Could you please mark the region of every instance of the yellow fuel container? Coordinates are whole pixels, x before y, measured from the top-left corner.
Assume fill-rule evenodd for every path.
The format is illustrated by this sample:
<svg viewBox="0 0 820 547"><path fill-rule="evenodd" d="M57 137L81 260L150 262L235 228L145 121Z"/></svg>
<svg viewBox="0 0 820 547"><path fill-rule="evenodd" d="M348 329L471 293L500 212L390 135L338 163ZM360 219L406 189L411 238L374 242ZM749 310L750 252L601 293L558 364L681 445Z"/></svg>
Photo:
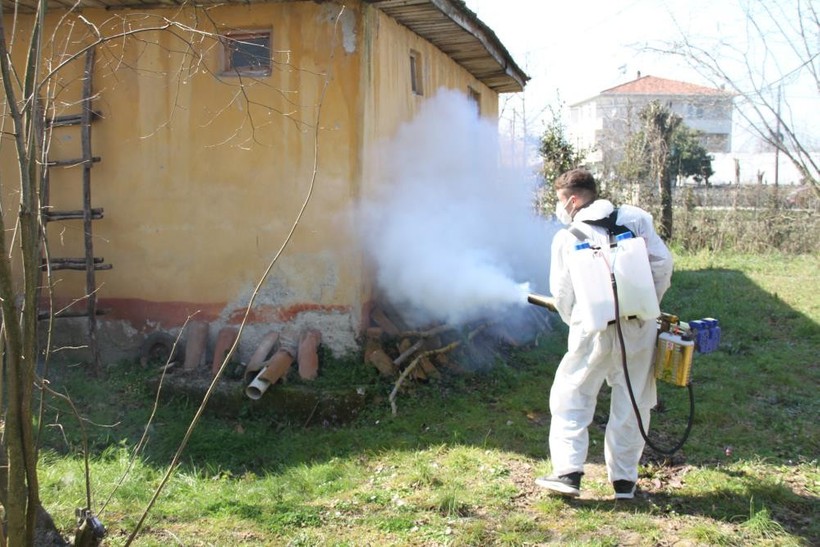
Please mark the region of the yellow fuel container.
<svg viewBox="0 0 820 547"><path fill-rule="evenodd" d="M659 380L683 387L688 386L691 380L691 371L694 348L694 341L686 339L680 335L669 332L661 332L658 337L655 355L655 377Z"/></svg>

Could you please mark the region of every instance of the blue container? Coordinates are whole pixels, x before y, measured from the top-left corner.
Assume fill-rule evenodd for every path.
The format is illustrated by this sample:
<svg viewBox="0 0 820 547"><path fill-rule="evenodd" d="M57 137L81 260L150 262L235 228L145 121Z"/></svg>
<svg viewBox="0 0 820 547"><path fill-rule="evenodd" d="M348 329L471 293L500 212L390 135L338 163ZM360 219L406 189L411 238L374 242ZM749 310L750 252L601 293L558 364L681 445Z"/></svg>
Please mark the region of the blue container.
<svg viewBox="0 0 820 547"><path fill-rule="evenodd" d="M707 341L708 329L704 321L700 320L689 321L689 326L691 330L693 339L695 343L695 349L698 353L702 353Z"/></svg>
<svg viewBox="0 0 820 547"><path fill-rule="evenodd" d="M718 320L713 318L704 318L703 321L707 323L709 330L709 339L708 344L709 348L708 351L712 352L717 350L719 345L721 332Z"/></svg>
<svg viewBox="0 0 820 547"><path fill-rule="evenodd" d="M713 318L705 318L689 322L695 344L696 351L699 353L710 353L717 350L719 346L721 334L721 330L718 320Z"/></svg>

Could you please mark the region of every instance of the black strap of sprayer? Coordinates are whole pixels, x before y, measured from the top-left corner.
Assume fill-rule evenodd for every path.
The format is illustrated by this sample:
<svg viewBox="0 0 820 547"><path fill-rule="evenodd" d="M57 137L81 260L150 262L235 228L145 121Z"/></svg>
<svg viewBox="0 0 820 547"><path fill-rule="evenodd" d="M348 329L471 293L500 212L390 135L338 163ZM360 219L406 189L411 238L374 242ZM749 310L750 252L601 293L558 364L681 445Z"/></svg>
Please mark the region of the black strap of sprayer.
<svg viewBox="0 0 820 547"><path fill-rule="evenodd" d="M610 244L614 243L614 238L619 235L625 233L629 233L636 238L636 234L626 226L617 224L618 208L615 208L609 216L599 219L581 221L587 224L594 226L602 227L606 229L610 237Z"/></svg>
<svg viewBox="0 0 820 547"><path fill-rule="evenodd" d="M628 372L625 346L621 324L616 279L613 271L611 274L611 283L614 296L616 317L615 321L616 325L616 330L621 352L622 360L622 365L629 395L638 424L640 433L646 444L659 453L666 455L671 455L678 451L685 443L692 429L694 418L694 399L691 381L687 386L690 406L687 427L680 441L673 448L662 448L653 443L648 437L641 417L639 408L636 401Z"/></svg>

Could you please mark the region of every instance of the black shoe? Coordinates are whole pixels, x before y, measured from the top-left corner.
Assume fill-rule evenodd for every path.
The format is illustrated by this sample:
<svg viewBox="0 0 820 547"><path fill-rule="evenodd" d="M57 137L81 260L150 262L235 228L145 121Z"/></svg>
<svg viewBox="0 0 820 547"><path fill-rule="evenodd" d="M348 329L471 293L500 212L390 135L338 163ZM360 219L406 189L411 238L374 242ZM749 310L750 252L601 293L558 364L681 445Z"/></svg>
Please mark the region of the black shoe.
<svg viewBox="0 0 820 547"><path fill-rule="evenodd" d="M578 497L580 494L580 483L583 472L574 472L558 476L539 477L534 481L537 485L559 494L571 497Z"/></svg>
<svg viewBox="0 0 820 547"><path fill-rule="evenodd" d="M613 482L613 486L615 493L615 499L633 499L635 494L636 488L636 483L626 480L617 480Z"/></svg>

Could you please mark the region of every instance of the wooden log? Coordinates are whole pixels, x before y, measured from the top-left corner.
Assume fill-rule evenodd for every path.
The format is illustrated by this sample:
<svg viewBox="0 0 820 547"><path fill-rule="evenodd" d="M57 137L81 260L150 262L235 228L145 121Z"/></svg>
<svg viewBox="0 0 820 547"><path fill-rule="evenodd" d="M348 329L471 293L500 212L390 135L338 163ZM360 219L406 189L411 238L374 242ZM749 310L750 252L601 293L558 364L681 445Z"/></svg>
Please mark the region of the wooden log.
<svg viewBox="0 0 820 547"><path fill-rule="evenodd" d="M421 359L419 366L423 371L427 378L441 378L441 375L437 368L434 365L429 357L426 356Z"/></svg>
<svg viewBox="0 0 820 547"><path fill-rule="evenodd" d="M371 312L371 318L387 335L396 336L400 335L400 329L391 321L380 307L374 306Z"/></svg>
<svg viewBox="0 0 820 547"><path fill-rule="evenodd" d="M399 390L404 380L413 373L422 358L428 356L451 351L462 344L462 340L457 340L445 346L434 350L430 350L419 355L404 369L396 382L388 398L391 405L393 415L397 414L396 398ZM471 339L473 333L467 338Z"/></svg>
<svg viewBox="0 0 820 547"><path fill-rule="evenodd" d="M436 364L438 368L446 370L448 373L459 374L465 374L466 372L462 367L455 362L450 359L447 353L440 353L433 356L434 364Z"/></svg>
<svg viewBox="0 0 820 547"><path fill-rule="evenodd" d="M404 332L402 335L410 337L415 337L430 338L455 329L450 325L444 324L439 326L431 327L430 329L422 331L414 331Z"/></svg>
<svg viewBox="0 0 820 547"><path fill-rule="evenodd" d="M399 345L400 354L393 362L396 367L400 367L403 362L424 345L424 340L420 340L413 344L406 338L404 338Z"/></svg>
<svg viewBox="0 0 820 547"><path fill-rule="evenodd" d="M393 378L398 374L398 368L394 365L392 360L383 349L379 348L367 354L365 361L369 364L377 369L382 376Z"/></svg>
<svg viewBox="0 0 820 547"><path fill-rule="evenodd" d="M364 346L364 360L365 364L375 367L383 377L395 377L398 372L398 368L383 349L377 337L368 336Z"/></svg>
<svg viewBox="0 0 820 547"><path fill-rule="evenodd" d="M395 384L388 398L390 403L393 415L397 414L396 398L399 390L404 380L413 373L414 370L419 366L421 359L428 357L450 352L462 344L464 340L460 339L452 342L442 347L425 351L417 356L402 372ZM468 343L490 325L486 323L478 326L468 334L467 339Z"/></svg>

